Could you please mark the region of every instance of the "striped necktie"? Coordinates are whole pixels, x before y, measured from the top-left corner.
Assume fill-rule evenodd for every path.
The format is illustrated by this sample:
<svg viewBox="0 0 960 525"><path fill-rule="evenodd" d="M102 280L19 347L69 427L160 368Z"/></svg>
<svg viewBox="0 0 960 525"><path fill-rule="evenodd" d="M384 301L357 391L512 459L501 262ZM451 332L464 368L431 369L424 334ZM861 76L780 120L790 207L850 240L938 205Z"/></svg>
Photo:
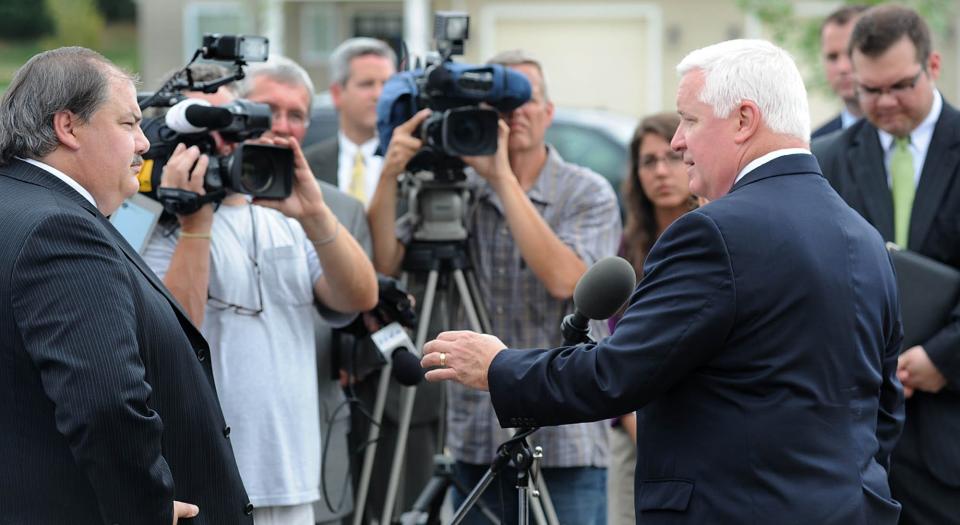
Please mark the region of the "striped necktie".
<svg viewBox="0 0 960 525"><path fill-rule="evenodd" d="M899 137L895 139L894 146L890 159L890 165L895 224L895 243L906 249L908 243L910 220L915 191L915 180L913 158L908 146L910 142L909 137Z"/></svg>

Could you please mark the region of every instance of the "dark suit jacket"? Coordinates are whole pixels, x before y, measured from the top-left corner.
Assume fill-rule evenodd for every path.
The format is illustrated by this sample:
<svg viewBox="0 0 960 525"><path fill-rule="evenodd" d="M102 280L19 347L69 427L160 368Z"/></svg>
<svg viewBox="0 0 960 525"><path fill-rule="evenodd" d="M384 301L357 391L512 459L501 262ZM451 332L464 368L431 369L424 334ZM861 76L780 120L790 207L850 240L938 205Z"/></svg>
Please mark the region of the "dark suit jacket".
<svg viewBox="0 0 960 525"><path fill-rule="evenodd" d="M320 180L332 185L338 188L338 171L339 147L338 136L336 135L327 139L308 148L304 153L307 161L315 177Z"/></svg>
<svg viewBox="0 0 960 525"><path fill-rule="evenodd" d="M885 466L902 424L902 391L895 375L901 332L895 278L882 238L826 184L812 155L790 155L773 160L748 174L726 196L681 217L664 232L648 255L643 278L614 334L596 344L545 351L506 350L497 355L489 370L490 393L502 425L542 426L608 418L640 408L635 494L638 524L710 523L715 524L895 524L900 508L890 497Z"/></svg>
<svg viewBox="0 0 960 525"><path fill-rule="evenodd" d="M960 304L953 312L947 325L922 346L950 385L938 394L916 393L907 403L908 416L903 437L897 451L951 486L960 488L960 446L957 441L960 431L960 395L955 388L960 382ZM908 248L954 267L960 269L960 112L945 102L934 131L915 196L911 217ZM892 241L894 236L893 202L883 161L884 157L875 127L864 119L843 132L814 143L813 150L820 160L824 174L845 201L876 227L885 240Z"/></svg>
<svg viewBox="0 0 960 525"><path fill-rule="evenodd" d="M198 504L200 516L182 523L234 525L253 522L214 387L207 344L159 280L105 218L78 193L51 174L16 159L0 169L0 333L0 517L0 524L171 524L173 499Z"/></svg>
<svg viewBox="0 0 960 525"><path fill-rule="evenodd" d="M814 131L811 135L811 140L821 137L842 129L842 120L839 114L836 117L825 123Z"/></svg>

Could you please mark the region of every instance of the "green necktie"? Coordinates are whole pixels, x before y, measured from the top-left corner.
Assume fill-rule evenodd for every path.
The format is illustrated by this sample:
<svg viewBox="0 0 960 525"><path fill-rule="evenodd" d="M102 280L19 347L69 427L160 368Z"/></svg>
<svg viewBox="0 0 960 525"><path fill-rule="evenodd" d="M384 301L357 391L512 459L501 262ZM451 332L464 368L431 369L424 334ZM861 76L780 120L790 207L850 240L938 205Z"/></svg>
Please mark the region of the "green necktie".
<svg viewBox="0 0 960 525"><path fill-rule="evenodd" d="M908 147L910 142L909 137L900 137L895 139L894 147L890 159L890 168L891 174L895 224L895 243L906 249L908 242L910 220L915 190L913 157Z"/></svg>

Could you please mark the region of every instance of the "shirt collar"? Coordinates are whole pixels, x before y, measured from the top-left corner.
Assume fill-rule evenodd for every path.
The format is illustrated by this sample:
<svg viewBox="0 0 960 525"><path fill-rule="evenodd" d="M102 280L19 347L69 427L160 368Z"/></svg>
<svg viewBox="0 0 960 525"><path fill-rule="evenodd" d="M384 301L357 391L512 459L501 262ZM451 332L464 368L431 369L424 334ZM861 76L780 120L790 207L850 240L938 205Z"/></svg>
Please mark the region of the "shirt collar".
<svg viewBox="0 0 960 525"><path fill-rule="evenodd" d="M942 111L943 103L942 97L938 90L934 90L933 102L930 111L923 121L909 134L910 143L920 151L926 151L930 144L936 123L938 120ZM894 140L893 135L883 130L877 128L878 136L882 147L884 151L889 151Z"/></svg>
<svg viewBox="0 0 960 525"><path fill-rule="evenodd" d="M809 150L801 148L786 148L772 151L762 156L757 158L750 162L740 171L735 180L734 185L738 182L747 174L765 164L783 156L795 154L811 154Z"/></svg>
<svg viewBox="0 0 960 525"><path fill-rule="evenodd" d="M75 180L56 168L40 161L34 159L17 157L18 159L31 164L51 174L65 183L76 191L96 208L97 206L95 200L90 192L88 191Z"/></svg>
<svg viewBox="0 0 960 525"><path fill-rule="evenodd" d="M841 111L840 115L841 123L841 128L845 129L859 120L860 118L851 113L849 110L844 107Z"/></svg>
<svg viewBox="0 0 960 525"><path fill-rule="evenodd" d="M343 152L349 154L351 157L355 155L358 149L361 151L364 156L368 158L373 156L378 145L378 138L376 135L359 145L352 142L342 131L338 131L339 146Z"/></svg>

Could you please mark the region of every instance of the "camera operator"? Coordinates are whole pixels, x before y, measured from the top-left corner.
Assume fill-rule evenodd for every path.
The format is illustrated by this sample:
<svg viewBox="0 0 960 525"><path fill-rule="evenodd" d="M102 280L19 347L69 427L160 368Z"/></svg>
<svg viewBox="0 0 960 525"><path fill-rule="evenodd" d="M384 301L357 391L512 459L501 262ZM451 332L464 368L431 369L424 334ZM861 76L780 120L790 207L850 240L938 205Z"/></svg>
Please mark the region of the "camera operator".
<svg viewBox="0 0 960 525"><path fill-rule="evenodd" d="M250 200L243 194L229 194L218 208L209 203L193 214L177 216L179 227L153 233L144 258L185 306L210 343L214 375L241 476L255 507L254 519L257 524L315 524L313 505L319 498L320 434L313 314L315 299L336 312L353 313L370 309L376 302L376 280L371 264L361 248L334 216L304 159L296 138L272 136L259 141L293 149L294 177L292 195L282 200ZM195 147L180 146L166 163L160 185L203 193L203 180L209 160ZM214 95L186 92L187 97L204 98L218 106L236 98L231 88L222 88ZM215 66L192 66L194 79L201 81L224 76ZM222 155L233 147L211 132Z"/></svg>
<svg viewBox="0 0 960 525"><path fill-rule="evenodd" d="M539 62L522 51L503 52L489 61L520 71L531 82L532 99L501 119L497 154L463 159L472 169L467 179L474 191L467 226L471 234L468 242L480 288L480 300L489 310L493 333L510 333L510 347L520 348L557 343L561 318L572 310L571 298L576 282L591 263L616 251L621 232L616 196L605 179L585 168L567 163L543 140L554 111ZM532 444L544 446L543 474L561 522L581 524L605 523L607 433L603 422L540 429L532 438ZM380 180L368 212L374 241L375 265L379 271L393 275L399 271L411 233L407 224L395 222L398 177L422 142L412 134L430 113L425 109L395 129L388 148ZM498 425L487 393L476 393L454 385L449 390L447 444L457 461L457 478L466 488L480 480L494 456L497 445L510 435ZM482 499L501 516L512 521L517 514L513 472L499 478L499 491L487 491ZM470 517L481 518L475 510Z"/></svg>
<svg viewBox="0 0 960 525"><path fill-rule="evenodd" d="M347 373L341 371L338 365L357 363L356 355L346 355L355 351L355 339L334 330L319 315L315 315L317 359L321 430L328 439L323 444L325 454L322 460L322 474L321 485L327 484L329 501L315 505L315 518L321 523L345 517L351 509L349 495L345 503L338 505L342 495L342 481L351 474L351 459L358 457L355 452L360 445L349 441L353 418L365 417L354 410L342 410L341 405L345 399L340 380L332 379L338 374L346 381ZM248 81L241 84L244 97L252 101L269 104L273 115L271 129L265 136L272 137L292 137L300 143L307 134L314 96L314 85L306 71L292 59L273 54L266 63L252 65L247 71ZM368 257L372 254L372 246L363 203L322 179L322 173L308 160L328 206L344 227L359 243Z"/></svg>

